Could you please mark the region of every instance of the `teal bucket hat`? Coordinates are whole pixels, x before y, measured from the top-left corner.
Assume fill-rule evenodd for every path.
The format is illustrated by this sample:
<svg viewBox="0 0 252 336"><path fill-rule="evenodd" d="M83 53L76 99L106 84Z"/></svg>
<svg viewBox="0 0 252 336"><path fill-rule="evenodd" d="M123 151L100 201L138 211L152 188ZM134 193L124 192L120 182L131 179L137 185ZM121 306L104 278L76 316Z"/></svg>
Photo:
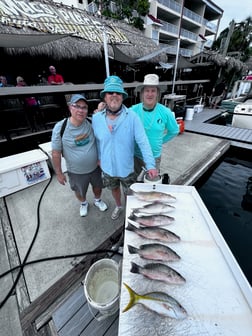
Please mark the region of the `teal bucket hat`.
<svg viewBox="0 0 252 336"><path fill-rule="evenodd" d="M100 97L104 99L105 93L110 92L114 92L119 93L123 95L123 99L126 99L128 96L123 87L123 83L121 79L117 76L112 75L112 76L107 77L105 81L104 82L104 87L103 91L100 92Z"/></svg>

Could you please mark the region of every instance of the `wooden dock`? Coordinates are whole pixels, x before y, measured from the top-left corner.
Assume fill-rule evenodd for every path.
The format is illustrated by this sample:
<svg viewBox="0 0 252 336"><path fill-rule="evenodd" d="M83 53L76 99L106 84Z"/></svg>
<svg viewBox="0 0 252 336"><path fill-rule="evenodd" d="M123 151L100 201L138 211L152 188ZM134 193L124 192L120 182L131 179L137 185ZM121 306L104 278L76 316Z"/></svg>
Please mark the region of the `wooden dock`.
<svg viewBox="0 0 252 336"><path fill-rule="evenodd" d="M100 321L97 320L98 316L98 311L95 316L91 312L84 294L83 286L81 284L73 294L68 297L62 304L52 315L52 319L54 326L55 330L59 336L89 336L93 335L98 336L117 336L118 332L119 312Z"/></svg>
<svg viewBox="0 0 252 336"><path fill-rule="evenodd" d="M185 127L186 131L193 132L199 134L212 136L221 138L232 141L238 143L248 144L252 144L252 129L246 129L229 126L215 124L211 123L213 119L218 118L221 114L226 112L219 109L204 109L204 111L200 113L195 113L192 121L185 121Z"/></svg>

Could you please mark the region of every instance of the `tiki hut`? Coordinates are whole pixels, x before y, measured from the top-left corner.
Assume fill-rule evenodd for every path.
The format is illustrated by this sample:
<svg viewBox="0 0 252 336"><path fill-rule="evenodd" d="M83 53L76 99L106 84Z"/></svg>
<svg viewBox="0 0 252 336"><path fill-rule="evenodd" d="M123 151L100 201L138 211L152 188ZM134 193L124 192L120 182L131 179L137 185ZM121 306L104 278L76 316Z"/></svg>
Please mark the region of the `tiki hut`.
<svg viewBox="0 0 252 336"><path fill-rule="evenodd" d="M53 63L63 69L62 63L65 70L70 63L73 69L75 63L78 70L82 60L82 70L84 65L88 65L86 70L89 71L91 63L93 68L95 62L103 65L104 53L104 41L107 41L108 51L108 55L111 60L118 61L124 65L120 66L125 68L126 64L137 64L139 59L145 55L144 64L155 64L161 61L165 62L167 59L165 52L160 51L160 48L150 39L145 37L141 31L133 27L122 21L111 20L100 16L95 16L90 14L85 11L60 4L54 3L48 0L36 1L1 0L0 11L1 16L0 27L0 53L1 57L6 63L10 59L17 59L22 61L23 68L28 59L37 59L36 66L44 62L46 65ZM92 69L93 75L96 68L99 72L99 67ZM116 59L118 54L120 54L120 59ZM154 51L154 56L147 57L152 54Z"/></svg>

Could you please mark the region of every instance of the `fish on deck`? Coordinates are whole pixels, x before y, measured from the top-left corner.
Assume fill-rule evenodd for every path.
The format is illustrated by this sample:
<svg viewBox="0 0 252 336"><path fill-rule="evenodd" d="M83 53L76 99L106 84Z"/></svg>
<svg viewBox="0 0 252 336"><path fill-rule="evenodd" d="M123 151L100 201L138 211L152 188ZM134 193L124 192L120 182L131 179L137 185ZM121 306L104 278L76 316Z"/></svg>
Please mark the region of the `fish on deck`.
<svg viewBox="0 0 252 336"><path fill-rule="evenodd" d="M135 246L128 245L128 250L130 254L137 254L142 258L150 260L165 261L177 261L181 259L179 255L172 249L165 245L158 243L151 243L153 244L148 244L140 245L139 248L133 247Z"/></svg>
<svg viewBox="0 0 252 336"><path fill-rule="evenodd" d="M154 203L147 204L140 208L134 208L132 212L133 215L137 216L141 216L156 215L165 214L175 210L175 207L169 204L164 203L160 202L152 202Z"/></svg>
<svg viewBox="0 0 252 336"><path fill-rule="evenodd" d="M143 275L144 276L152 280L156 280L164 282L168 284L180 285L185 283L186 279L179 273L175 270L167 265L160 263L150 263L143 266L137 265L136 263L132 262L131 263L131 267L130 272Z"/></svg>
<svg viewBox="0 0 252 336"><path fill-rule="evenodd" d="M130 287L125 283L123 284L127 289L130 295L130 299L128 305L123 309L123 313L127 311L137 304L141 304L142 305L149 310L154 312L162 316L177 319L183 319L187 317L187 312L185 309L177 300L166 293L162 292L151 292L144 294L138 294Z"/></svg>
<svg viewBox="0 0 252 336"><path fill-rule="evenodd" d="M176 202L176 197L170 194L158 191L136 191L132 190L132 194L140 200L142 201L149 202L156 202L171 203Z"/></svg>
<svg viewBox="0 0 252 336"><path fill-rule="evenodd" d="M147 215L145 214L137 216L133 213L127 218L130 220L140 225L148 227L153 227L164 226L172 224L175 220L175 218L174 217L163 214L157 215Z"/></svg>
<svg viewBox="0 0 252 336"><path fill-rule="evenodd" d="M134 232L141 237L148 239L162 241L162 242L173 243L179 242L181 240L180 237L173 232L169 230L163 228L157 227L137 227L128 222L128 224L126 228L126 230Z"/></svg>

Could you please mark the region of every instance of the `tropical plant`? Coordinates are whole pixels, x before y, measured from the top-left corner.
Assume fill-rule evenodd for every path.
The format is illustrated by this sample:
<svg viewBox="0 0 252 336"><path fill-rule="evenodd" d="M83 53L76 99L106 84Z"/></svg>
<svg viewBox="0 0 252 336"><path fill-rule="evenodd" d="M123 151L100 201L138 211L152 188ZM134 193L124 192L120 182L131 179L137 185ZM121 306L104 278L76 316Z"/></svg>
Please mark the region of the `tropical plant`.
<svg viewBox="0 0 252 336"><path fill-rule="evenodd" d="M228 47L228 52L240 52L241 57L240 58L241 61L246 61L252 53L252 49L250 46L252 42L252 17L250 16L243 21L239 23L235 23ZM217 40L215 41L213 45L213 49L218 50L220 49L223 40L225 40L228 36L230 27L222 31L219 36Z"/></svg>
<svg viewBox="0 0 252 336"><path fill-rule="evenodd" d="M143 17L148 14L150 5L148 0L116 0L112 1L106 0L102 1L96 0L96 3L101 10L102 15L120 20L127 20L128 23L139 29L143 30L144 26L144 22L142 18Z"/></svg>

